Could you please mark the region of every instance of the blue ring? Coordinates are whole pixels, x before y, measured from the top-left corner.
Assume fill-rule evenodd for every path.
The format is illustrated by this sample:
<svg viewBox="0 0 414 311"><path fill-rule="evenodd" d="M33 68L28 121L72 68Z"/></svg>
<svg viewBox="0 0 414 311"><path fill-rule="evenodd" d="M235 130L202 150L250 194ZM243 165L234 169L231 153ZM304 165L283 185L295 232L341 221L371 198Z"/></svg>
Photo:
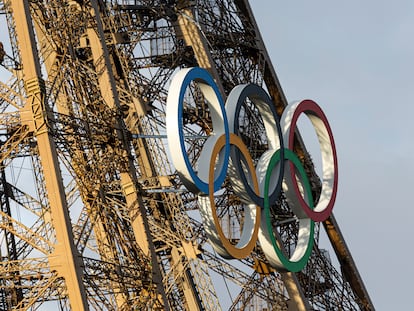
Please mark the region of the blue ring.
<svg viewBox="0 0 414 311"><path fill-rule="evenodd" d="M225 135L225 154L222 169L218 177L214 182L214 192L220 189L226 177L230 154L230 140L228 122L224 103L217 85L207 70L199 67L194 67L189 70L182 83L179 95L178 111L177 118L178 116L179 133L180 145L182 153L184 156L185 164L197 188L202 192L209 195L209 187L208 182L203 182L194 171L186 152L184 138L184 134L182 122L183 110L183 100L185 92L190 83L193 81L204 83L210 86L213 90L218 100L224 121ZM214 130L214 123L213 128Z"/></svg>

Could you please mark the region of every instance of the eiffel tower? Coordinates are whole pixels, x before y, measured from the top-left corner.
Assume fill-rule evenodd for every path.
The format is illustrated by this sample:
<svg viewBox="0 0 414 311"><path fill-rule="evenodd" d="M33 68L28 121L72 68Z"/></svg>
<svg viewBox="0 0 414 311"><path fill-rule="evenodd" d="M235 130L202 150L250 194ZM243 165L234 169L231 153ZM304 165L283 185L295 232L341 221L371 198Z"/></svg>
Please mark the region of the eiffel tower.
<svg viewBox="0 0 414 311"><path fill-rule="evenodd" d="M255 83L268 91L277 113L281 115L287 103L247 0L213 0L197 1L174 0L0 0L2 30L7 27L9 36L0 46L1 77L0 94L0 310L323 310L375 310L333 214L323 222L315 224L313 249L305 268L298 272L285 272L271 267L258 243L246 259L225 260L211 247L200 214L196 196L184 187L173 165L167 148L166 103L171 81L180 69L194 67L205 68L213 78L224 98L238 84ZM188 139L188 153L193 162L200 156L204 136L211 134L211 114L200 92L195 87L182 114L187 134L202 138ZM243 140L255 162L267 146L262 121L253 103L246 103L243 109ZM218 200L223 229L233 241L239 239L243 219L242 206L227 182ZM286 219L276 224L287 253L297 243L298 225L283 197L275 210ZM321 182L298 132L295 146L316 198L321 190ZM321 235L326 235L334 251L330 254L318 246Z"/></svg>

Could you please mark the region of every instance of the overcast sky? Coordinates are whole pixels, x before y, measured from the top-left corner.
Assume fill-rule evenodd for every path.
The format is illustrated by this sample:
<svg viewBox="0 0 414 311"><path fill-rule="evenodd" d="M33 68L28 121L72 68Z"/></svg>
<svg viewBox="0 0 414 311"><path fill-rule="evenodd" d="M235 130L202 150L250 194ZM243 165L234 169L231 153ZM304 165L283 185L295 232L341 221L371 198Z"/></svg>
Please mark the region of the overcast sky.
<svg viewBox="0 0 414 311"><path fill-rule="evenodd" d="M272 61L288 101L310 98L319 103L329 119L335 138L339 161L339 190L334 212L373 302L377 310L412 310L412 294L414 274L411 261L414 254L411 232L414 208L411 204L412 179L414 175L413 160L414 106L412 102L414 98L414 0L382 1L366 0L330 1L326 0L300 1L253 0L251 4Z"/></svg>
<svg viewBox="0 0 414 311"><path fill-rule="evenodd" d="M296 1L257 0L250 1L271 59L288 101L310 98L318 102L325 112L332 127L337 147L339 164L339 190L334 213L372 300L377 310L412 310L412 294L414 274L411 261L414 254L411 232L414 213L411 197L413 189L414 114L414 0L382 1L366 0L330 1L326 0Z"/></svg>

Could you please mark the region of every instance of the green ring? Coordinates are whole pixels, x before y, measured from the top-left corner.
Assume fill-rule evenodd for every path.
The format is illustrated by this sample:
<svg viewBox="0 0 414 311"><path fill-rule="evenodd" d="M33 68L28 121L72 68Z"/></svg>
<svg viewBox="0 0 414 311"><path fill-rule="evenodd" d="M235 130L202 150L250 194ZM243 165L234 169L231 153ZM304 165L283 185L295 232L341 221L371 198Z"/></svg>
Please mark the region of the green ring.
<svg viewBox="0 0 414 311"><path fill-rule="evenodd" d="M311 254L314 242L314 221L309 218L310 222L310 230L307 248L303 256L297 261L289 261L281 250L273 233L273 228L271 222L270 207L268 194L271 175L274 168L280 160L280 149L273 154L268 166L268 168L266 172L264 190L264 211L266 218L266 223L268 228L268 232L274 249L280 261L287 271L297 272L303 269L307 262ZM284 156L285 160L290 160L295 166L301 177L309 200L308 204L311 209L314 209L314 204L312 194L311 187L304 168L300 160L294 152L285 148L284 151Z"/></svg>

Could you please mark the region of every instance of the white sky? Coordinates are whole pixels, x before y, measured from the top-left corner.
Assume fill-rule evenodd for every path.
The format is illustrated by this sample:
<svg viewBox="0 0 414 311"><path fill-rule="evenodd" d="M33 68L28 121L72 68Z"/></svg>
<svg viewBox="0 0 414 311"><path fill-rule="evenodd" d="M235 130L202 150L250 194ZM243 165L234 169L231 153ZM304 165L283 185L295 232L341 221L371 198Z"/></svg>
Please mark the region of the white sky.
<svg viewBox="0 0 414 311"><path fill-rule="evenodd" d="M411 198L414 170L412 165L414 144L411 136L414 132L413 113L414 87L410 87L413 81L414 63L414 0L383 1L365 0L331 1L325 0L299 1L252 0L251 4L269 53L285 94L289 101L307 98L313 99L321 105L329 120L335 137L339 161L339 191L334 212L375 306L377 310L409 310L412 306L410 297L414 275L410 260L414 254L411 223L414 213Z"/></svg>
<svg viewBox="0 0 414 311"><path fill-rule="evenodd" d="M330 1L326 0L294 1L257 0L250 2L274 67L288 101L310 98L318 102L325 112L332 127L338 152L339 170L339 188L334 213L376 309L380 310L412 310L412 292L414 275L410 260L414 254L411 221L414 215L414 208L411 204L412 180L414 169L412 165L414 146L413 100L414 96L413 78L414 66L414 0L382 1L366 0Z"/></svg>

